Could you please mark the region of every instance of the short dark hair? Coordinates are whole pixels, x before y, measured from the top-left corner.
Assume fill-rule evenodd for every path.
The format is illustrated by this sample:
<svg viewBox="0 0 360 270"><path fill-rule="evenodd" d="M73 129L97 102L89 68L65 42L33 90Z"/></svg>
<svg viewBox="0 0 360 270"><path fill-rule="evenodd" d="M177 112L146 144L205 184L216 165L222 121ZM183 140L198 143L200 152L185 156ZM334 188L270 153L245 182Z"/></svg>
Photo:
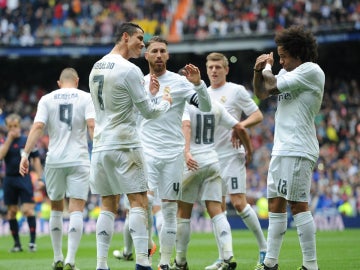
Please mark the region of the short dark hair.
<svg viewBox="0 0 360 270"><path fill-rule="evenodd" d="M137 24L129 22L124 22L126 23L121 24L118 29L116 35L116 43L118 43L121 39L124 33L128 33L131 37L134 33L136 33L139 28L144 34L144 30Z"/></svg>
<svg viewBox="0 0 360 270"><path fill-rule="evenodd" d="M303 26L297 25L292 26L276 33L275 38L275 42L278 46L282 46L284 50L288 52L291 56L295 58L299 58L303 62L316 62L318 55L316 38L314 36L309 30L305 30Z"/></svg>
<svg viewBox="0 0 360 270"><path fill-rule="evenodd" d="M77 71L73 68L70 67L63 69L60 75L59 80L60 81L75 81L80 78L79 77Z"/></svg>
<svg viewBox="0 0 360 270"><path fill-rule="evenodd" d="M167 45L168 45L168 41L165 39L159 36L154 36L148 40L145 45L145 48L147 48L153 43L158 42L163 43Z"/></svg>

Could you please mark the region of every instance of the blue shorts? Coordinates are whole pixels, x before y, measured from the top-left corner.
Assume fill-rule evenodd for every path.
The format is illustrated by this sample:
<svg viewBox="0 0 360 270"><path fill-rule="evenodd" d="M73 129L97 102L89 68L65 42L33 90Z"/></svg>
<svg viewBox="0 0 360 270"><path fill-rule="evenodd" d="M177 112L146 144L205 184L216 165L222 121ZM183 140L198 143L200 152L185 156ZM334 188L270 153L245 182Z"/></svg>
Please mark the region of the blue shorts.
<svg viewBox="0 0 360 270"><path fill-rule="evenodd" d="M18 205L19 201L21 204L26 203L34 203L34 196L33 187L31 179L29 175L27 175L23 177L21 176L5 176L3 184L4 194L4 199L5 205Z"/></svg>

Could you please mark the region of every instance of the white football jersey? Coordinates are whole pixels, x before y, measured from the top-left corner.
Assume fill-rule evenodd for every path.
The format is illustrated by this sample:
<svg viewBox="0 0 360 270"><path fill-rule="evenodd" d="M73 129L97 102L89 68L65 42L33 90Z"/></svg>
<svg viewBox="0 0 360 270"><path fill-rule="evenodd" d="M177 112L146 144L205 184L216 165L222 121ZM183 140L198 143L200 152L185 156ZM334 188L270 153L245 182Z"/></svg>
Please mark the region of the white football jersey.
<svg viewBox="0 0 360 270"><path fill-rule="evenodd" d="M321 68L316 64L311 62L307 62L302 64L292 71L287 73L283 68L277 76L277 88L281 93L277 96L278 102L277 110L275 116L275 126L274 143L272 155L293 156L304 156L316 162L319 154L319 145L316 134L316 130L314 120L321 107L324 89L325 79L325 75Z"/></svg>
<svg viewBox="0 0 360 270"><path fill-rule="evenodd" d="M166 73L159 77L160 88L157 94L152 99L153 103L158 103L160 101L164 91L169 91L172 98L172 104L168 112L155 119L141 119L140 124L141 139L144 147L144 152L160 158L172 158L183 152L184 146L184 139L182 131L182 117L186 102L190 103L192 98L198 95L199 107L207 107L209 112L211 108L211 102L206 90L206 86L203 81L201 85L196 87L186 79L186 77L170 71L166 71ZM149 89L149 83L150 75L145 75L145 81L146 89Z"/></svg>
<svg viewBox="0 0 360 270"><path fill-rule="evenodd" d="M144 77L142 71L135 65L118 54L108 54L94 64L89 77L89 86L96 113L93 143L93 152L103 150L108 150L140 147L141 145L137 130L136 123L137 113L140 112L146 118L156 117L169 109L170 105L168 101L161 100L157 106L153 104L145 90L144 85Z"/></svg>
<svg viewBox="0 0 360 270"><path fill-rule="evenodd" d="M34 122L41 122L45 124L50 138L46 160L46 166L55 168L60 167L84 165L89 165L90 163L88 148L87 133L87 125L86 120L90 119L95 117L94 109L90 94L84 91L74 88L62 88L45 95L40 100Z"/></svg>
<svg viewBox="0 0 360 270"><path fill-rule="evenodd" d="M225 108L236 120L241 121L242 112L243 113L248 116L258 110L258 107L251 97L248 91L241 85L229 82L227 82L222 86L215 89L210 86L208 89L209 94L211 98L216 100L224 106ZM240 152L245 153L244 147L242 146L238 149L234 149L230 141L231 139L231 132L227 129L221 126L218 126L215 131L215 147L218 154L220 158L237 154Z"/></svg>
<svg viewBox="0 0 360 270"><path fill-rule="evenodd" d="M202 112L194 106L187 104L183 115L183 120L190 120L191 126L191 130L190 151L192 155L196 156L196 160L199 164L202 167L212 163L218 162L218 157L215 148L215 131L217 127L222 127L230 132L233 126L239 122L236 119L230 115L222 105L215 100L212 100L212 108L211 112Z"/></svg>

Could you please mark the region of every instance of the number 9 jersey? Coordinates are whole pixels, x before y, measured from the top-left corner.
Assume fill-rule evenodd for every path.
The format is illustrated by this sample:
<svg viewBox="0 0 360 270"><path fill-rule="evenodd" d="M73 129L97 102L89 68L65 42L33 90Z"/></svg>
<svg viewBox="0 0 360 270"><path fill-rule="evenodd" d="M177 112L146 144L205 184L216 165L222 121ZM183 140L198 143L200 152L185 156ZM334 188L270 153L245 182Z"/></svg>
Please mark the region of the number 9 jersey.
<svg viewBox="0 0 360 270"><path fill-rule="evenodd" d="M89 156L87 134L87 120L95 117L95 113L93 104L90 93L74 88L61 88L43 96L40 100L34 122L41 122L45 124L50 138L46 160L46 166L55 168L67 166L90 165Z"/></svg>

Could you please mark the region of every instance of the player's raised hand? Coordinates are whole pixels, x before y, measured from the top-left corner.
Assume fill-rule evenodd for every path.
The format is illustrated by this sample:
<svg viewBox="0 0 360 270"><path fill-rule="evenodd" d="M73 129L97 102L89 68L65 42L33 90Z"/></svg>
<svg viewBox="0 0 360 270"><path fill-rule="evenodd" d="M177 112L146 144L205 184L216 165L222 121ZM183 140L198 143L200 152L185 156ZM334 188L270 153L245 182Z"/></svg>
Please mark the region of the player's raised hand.
<svg viewBox="0 0 360 270"><path fill-rule="evenodd" d="M195 85L200 85L201 81L201 75L200 71L198 67L192 64L186 64L184 68L186 72L184 74L189 81Z"/></svg>
<svg viewBox="0 0 360 270"><path fill-rule="evenodd" d="M155 96L158 92L160 88L160 84L155 74L150 74L150 79L149 90L152 95Z"/></svg>

